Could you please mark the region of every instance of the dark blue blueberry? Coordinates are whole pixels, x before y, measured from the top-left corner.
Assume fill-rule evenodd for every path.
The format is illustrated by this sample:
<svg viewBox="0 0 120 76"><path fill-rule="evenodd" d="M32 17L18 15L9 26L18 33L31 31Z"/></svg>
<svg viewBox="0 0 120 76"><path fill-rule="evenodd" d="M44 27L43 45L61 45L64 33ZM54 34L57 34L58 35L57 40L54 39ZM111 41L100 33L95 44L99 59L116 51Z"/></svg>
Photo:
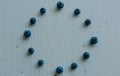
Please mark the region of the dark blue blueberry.
<svg viewBox="0 0 120 76"><path fill-rule="evenodd" d="M57 8L61 9L62 8L64 7L64 3L60 1L58 2L57 3Z"/></svg>
<svg viewBox="0 0 120 76"><path fill-rule="evenodd" d="M90 58L90 53L86 52L83 54L84 59L86 59Z"/></svg>
<svg viewBox="0 0 120 76"><path fill-rule="evenodd" d="M29 37L31 36L31 32L29 30L25 30L24 33L24 37L28 38Z"/></svg>
<svg viewBox="0 0 120 76"><path fill-rule="evenodd" d="M30 23L33 24L37 23L36 22L36 17L35 19L34 17L30 19Z"/></svg>
<svg viewBox="0 0 120 76"><path fill-rule="evenodd" d="M91 24L91 20L90 19L86 19L85 21L85 25L90 25Z"/></svg>
<svg viewBox="0 0 120 76"><path fill-rule="evenodd" d="M76 69L78 67L77 63L72 63L71 65L71 69Z"/></svg>
<svg viewBox="0 0 120 76"><path fill-rule="evenodd" d="M41 8L40 11L41 15L42 14L46 13L46 9L45 8Z"/></svg>
<svg viewBox="0 0 120 76"><path fill-rule="evenodd" d="M39 61L38 59L38 65L41 66L45 63L44 62L41 58Z"/></svg>
<svg viewBox="0 0 120 76"><path fill-rule="evenodd" d="M98 43L98 38L96 37L92 37L90 41L91 44L95 44Z"/></svg>
<svg viewBox="0 0 120 76"><path fill-rule="evenodd" d="M77 9L74 10L74 14L77 15L79 15L81 12L81 10L77 8Z"/></svg>
<svg viewBox="0 0 120 76"><path fill-rule="evenodd" d="M60 66L56 68L56 73L59 74L63 72L63 67L60 67Z"/></svg>
<svg viewBox="0 0 120 76"><path fill-rule="evenodd" d="M33 54L34 52L34 48L29 48L28 51L29 54Z"/></svg>

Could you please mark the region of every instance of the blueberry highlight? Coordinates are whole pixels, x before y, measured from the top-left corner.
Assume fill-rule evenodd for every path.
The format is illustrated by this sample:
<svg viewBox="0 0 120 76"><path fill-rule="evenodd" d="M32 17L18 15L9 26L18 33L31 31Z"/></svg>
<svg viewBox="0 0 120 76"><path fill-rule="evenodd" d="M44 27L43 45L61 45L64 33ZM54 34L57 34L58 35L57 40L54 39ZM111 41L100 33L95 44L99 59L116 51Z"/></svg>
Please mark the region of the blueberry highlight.
<svg viewBox="0 0 120 76"><path fill-rule="evenodd" d="M90 53L89 52L85 52L83 55L84 59L86 59L90 58Z"/></svg>
<svg viewBox="0 0 120 76"><path fill-rule="evenodd" d="M61 9L62 8L64 7L64 3L60 1L58 2L57 3L57 8Z"/></svg>
<svg viewBox="0 0 120 76"><path fill-rule="evenodd" d="M95 44L98 43L98 38L96 37L92 37L90 41L91 44Z"/></svg>
<svg viewBox="0 0 120 76"><path fill-rule="evenodd" d="M39 61L38 59L38 65L41 66L45 63L44 62L41 58Z"/></svg>
<svg viewBox="0 0 120 76"><path fill-rule="evenodd" d="M24 32L24 36L25 38L29 38L31 36L31 32L29 30L25 30Z"/></svg>
<svg viewBox="0 0 120 76"><path fill-rule="evenodd" d="M41 14L45 14L46 13L46 9L45 8L41 8L40 11Z"/></svg>
<svg viewBox="0 0 120 76"><path fill-rule="evenodd" d="M33 54L34 52L34 48L29 48L28 51L29 54Z"/></svg>
<svg viewBox="0 0 120 76"><path fill-rule="evenodd" d="M78 67L77 63L72 63L71 65L71 69L76 69Z"/></svg>
<svg viewBox="0 0 120 76"><path fill-rule="evenodd" d="M90 19L86 19L85 21L85 25L90 25L91 24L91 20Z"/></svg>
<svg viewBox="0 0 120 76"><path fill-rule="evenodd" d="M81 10L77 8L77 9L74 10L74 14L77 15L79 15L81 12Z"/></svg>
<svg viewBox="0 0 120 76"><path fill-rule="evenodd" d="M30 19L30 23L33 24L37 23L36 22L36 17L35 19L34 17Z"/></svg>
<svg viewBox="0 0 120 76"><path fill-rule="evenodd" d="M61 74L63 71L63 67L60 67L60 66L56 68L56 72L57 74Z"/></svg>

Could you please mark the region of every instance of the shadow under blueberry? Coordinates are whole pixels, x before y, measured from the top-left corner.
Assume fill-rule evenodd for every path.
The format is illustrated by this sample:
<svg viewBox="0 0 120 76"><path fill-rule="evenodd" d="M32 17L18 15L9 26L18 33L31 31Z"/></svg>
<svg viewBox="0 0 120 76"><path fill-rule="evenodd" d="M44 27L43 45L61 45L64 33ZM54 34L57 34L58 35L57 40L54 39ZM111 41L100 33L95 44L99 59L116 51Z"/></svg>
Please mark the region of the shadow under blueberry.
<svg viewBox="0 0 120 76"><path fill-rule="evenodd" d="M37 64L39 63L36 63L36 68L38 69L43 67Z"/></svg>
<svg viewBox="0 0 120 76"><path fill-rule="evenodd" d="M88 42L87 46L92 48L92 47L96 45L94 44L93 44L90 42Z"/></svg>
<svg viewBox="0 0 120 76"><path fill-rule="evenodd" d="M90 25L86 25L84 21L83 25L85 28L89 26Z"/></svg>
<svg viewBox="0 0 120 76"><path fill-rule="evenodd" d="M35 24L28 23L29 28L30 27L33 27Z"/></svg>
<svg viewBox="0 0 120 76"><path fill-rule="evenodd" d="M58 12L57 13L61 11L62 11L63 8L60 8L54 7L54 12Z"/></svg>
<svg viewBox="0 0 120 76"><path fill-rule="evenodd" d="M30 38L26 38L23 34L22 37L22 41L25 41L29 39Z"/></svg>

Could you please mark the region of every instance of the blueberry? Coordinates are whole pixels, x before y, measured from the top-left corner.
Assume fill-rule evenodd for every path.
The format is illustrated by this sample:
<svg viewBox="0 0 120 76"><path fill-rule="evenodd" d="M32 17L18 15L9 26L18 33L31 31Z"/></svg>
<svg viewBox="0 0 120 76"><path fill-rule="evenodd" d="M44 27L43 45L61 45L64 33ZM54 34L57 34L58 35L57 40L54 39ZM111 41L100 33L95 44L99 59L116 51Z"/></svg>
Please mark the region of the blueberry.
<svg viewBox="0 0 120 76"><path fill-rule="evenodd" d="M56 73L59 74L63 72L63 67L58 66L56 69Z"/></svg>
<svg viewBox="0 0 120 76"><path fill-rule="evenodd" d="M64 3L60 1L58 2L57 3L57 8L61 9L62 8L64 7Z"/></svg>
<svg viewBox="0 0 120 76"><path fill-rule="evenodd" d="M41 66L45 63L44 62L41 58L39 61L38 59L38 65Z"/></svg>
<svg viewBox="0 0 120 76"><path fill-rule="evenodd" d="M83 54L84 59L86 59L90 58L90 53L86 52Z"/></svg>
<svg viewBox="0 0 120 76"><path fill-rule="evenodd" d="M81 10L77 8L77 9L74 10L74 14L77 15L79 15L81 12Z"/></svg>
<svg viewBox="0 0 120 76"><path fill-rule="evenodd" d="M76 69L78 67L77 63L72 63L71 65L71 69Z"/></svg>
<svg viewBox="0 0 120 76"><path fill-rule="evenodd" d="M29 54L33 54L34 52L34 48L29 48L28 51Z"/></svg>
<svg viewBox="0 0 120 76"><path fill-rule="evenodd" d="M40 10L41 14L42 14L46 13L46 9L45 8L41 8Z"/></svg>
<svg viewBox="0 0 120 76"><path fill-rule="evenodd" d="M32 17L30 20L31 25L32 24L35 24L36 22L36 18Z"/></svg>
<svg viewBox="0 0 120 76"><path fill-rule="evenodd" d="M96 37L92 37L90 41L91 44L95 44L98 43L98 38Z"/></svg>
<svg viewBox="0 0 120 76"><path fill-rule="evenodd" d="M31 32L29 30L25 30L24 33L24 37L28 38L29 37L31 36Z"/></svg>
<svg viewBox="0 0 120 76"><path fill-rule="evenodd" d="M90 19L86 19L85 21L85 25L90 25L91 24L91 20Z"/></svg>

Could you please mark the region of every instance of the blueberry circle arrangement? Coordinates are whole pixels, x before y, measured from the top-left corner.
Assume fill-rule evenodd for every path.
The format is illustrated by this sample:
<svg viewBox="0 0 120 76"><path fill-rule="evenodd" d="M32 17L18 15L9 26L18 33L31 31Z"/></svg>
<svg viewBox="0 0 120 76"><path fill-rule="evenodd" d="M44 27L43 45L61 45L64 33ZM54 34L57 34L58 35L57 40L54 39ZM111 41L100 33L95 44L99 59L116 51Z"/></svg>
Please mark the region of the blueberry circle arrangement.
<svg viewBox="0 0 120 76"><path fill-rule="evenodd" d="M91 37L89 41L91 45L97 44L98 42L98 38L94 36L95 37ZM59 66L57 68L56 66L55 72L56 70L56 74L60 74L64 72L64 71L63 67ZM23 34L26 39L30 37L31 35L31 31L29 30L25 30ZM73 70L77 69L78 68L78 64L75 62L74 62L70 64L70 68ZM90 58L90 53L88 52L84 52L82 57L84 57L82 58L86 60ZM64 6L64 3L60 1L58 3L57 1L56 7L61 10ZM78 8L74 9L73 13L74 11L74 15L78 16L81 12L82 11ZM36 22L36 18L32 17L31 17L29 21L31 25L35 24ZM38 59L38 63L37 61L38 66L43 66L44 64L44 60L40 59ZM85 25L88 26L92 24L90 23L92 23L90 19L86 19L84 22ZM30 47L29 49L28 47L28 53L32 55L35 51L34 48ZM40 14L44 15L46 12L46 8L42 7L41 9L40 7Z"/></svg>

